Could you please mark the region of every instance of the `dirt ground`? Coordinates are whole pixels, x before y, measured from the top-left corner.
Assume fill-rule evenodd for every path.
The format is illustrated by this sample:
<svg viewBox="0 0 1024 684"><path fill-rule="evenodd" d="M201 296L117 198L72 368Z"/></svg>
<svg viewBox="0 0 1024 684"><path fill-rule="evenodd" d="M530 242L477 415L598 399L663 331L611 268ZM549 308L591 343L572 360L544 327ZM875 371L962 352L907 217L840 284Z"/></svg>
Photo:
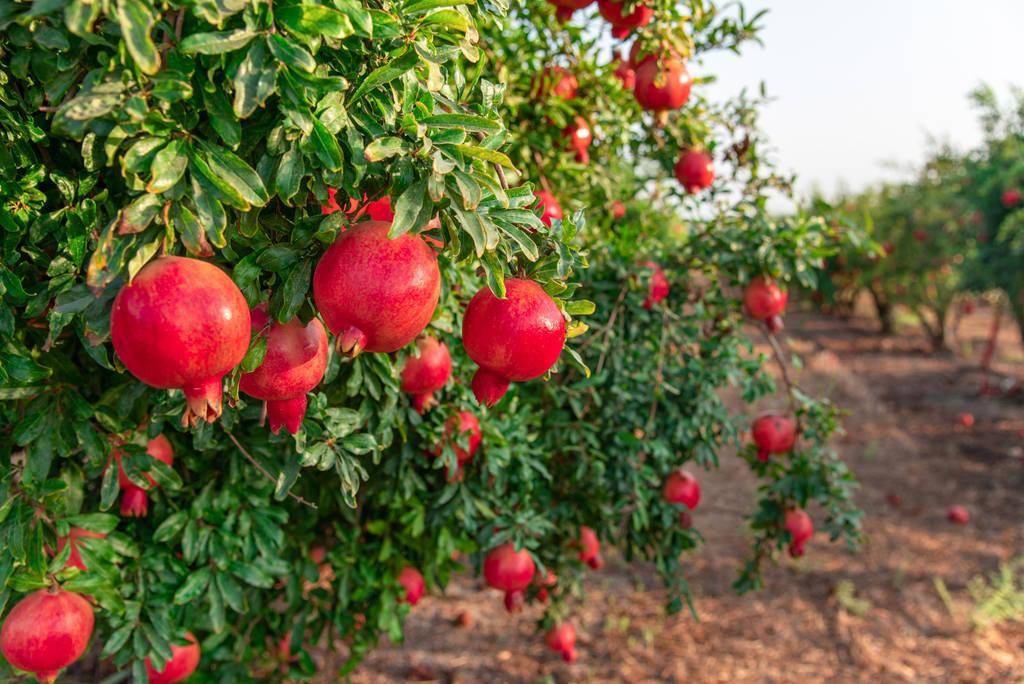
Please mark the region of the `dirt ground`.
<svg viewBox="0 0 1024 684"><path fill-rule="evenodd" d="M748 545L742 517L751 505L754 480L739 459L724 457L721 470L701 475L704 497L694 519L708 542L692 559L689 577L696 592L699 623L686 613L666 618L662 608L664 596L650 568L624 565L612 557L601 572L591 574L585 602L573 618L579 634L579 662L569 666L546 649L535 631L537 608L512 617L505 613L498 595L470 577L455 582L444 596L427 597L409 617L405 644L376 650L354 675L357 683L432 681L468 683L583 682L944 682L1024 682L1024 624L1005 624L983 630L972 629L967 582L1024 553L1024 394L980 395L983 377L976 365L992 314L984 306L962 321L951 353L927 354L925 338L908 329L897 337L879 338L870 319L846 321L815 316L789 316L789 346L805 360L797 381L807 389L828 395L847 410L846 433L835 444L862 483L856 499L865 512L866 543L856 554L818 534L801 560L784 559L767 573L765 591L739 598L729 588ZM1013 325L1005 325L991 387L1009 387L1024 376L1020 341ZM945 520L948 505L967 506L972 520L962 527ZM474 617L471 629L456 627L454 618L464 610ZM973 427L964 427L958 417L967 411L976 418Z"/></svg>

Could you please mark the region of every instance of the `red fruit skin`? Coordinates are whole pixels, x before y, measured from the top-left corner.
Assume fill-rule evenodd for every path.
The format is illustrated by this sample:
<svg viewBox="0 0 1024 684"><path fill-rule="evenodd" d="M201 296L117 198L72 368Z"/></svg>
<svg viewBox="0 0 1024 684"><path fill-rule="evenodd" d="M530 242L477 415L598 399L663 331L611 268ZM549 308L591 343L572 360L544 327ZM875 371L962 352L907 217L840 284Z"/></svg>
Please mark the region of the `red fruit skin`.
<svg viewBox="0 0 1024 684"><path fill-rule="evenodd" d="M391 204L390 197L385 196L377 200L370 202L364 206L362 211L357 211L352 218L355 220L364 216L373 221L391 222L394 218L394 213ZM350 212L355 211L357 204L353 199L349 207ZM362 200L366 200L365 194Z"/></svg>
<svg viewBox="0 0 1024 684"><path fill-rule="evenodd" d="M970 515L967 509L962 506L957 505L949 508L947 512L947 517L949 521L956 524L965 525L969 523L970 519Z"/></svg>
<svg viewBox="0 0 1024 684"><path fill-rule="evenodd" d="M524 592L520 590L510 591L505 593L503 602L507 612L513 614L521 612L525 604L525 596Z"/></svg>
<svg viewBox="0 0 1024 684"><path fill-rule="evenodd" d="M696 508L700 501L701 491L699 483L693 475L681 469L672 472L665 480L662 491L663 498L669 503L685 505L688 509L692 510Z"/></svg>
<svg viewBox="0 0 1024 684"><path fill-rule="evenodd" d="M162 671L156 670L147 656L145 663L147 671L151 684L173 684L187 678L196 671L200 660L201 650L195 636L190 632L186 632L185 636L189 644L183 645L171 644L172 657L165 665Z"/></svg>
<svg viewBox="0 0 1024 684"><path fill-rule="evenodd" d="M321 206L322 215L329 215L342 210L337 201L337 190L334 188L328 188L327 190L328 198L326 203Z"/></svg>
<svg viewBox="0 0 1024 684"><path fill-rule="evenodd" d="M119 486L123 492L120 507L121 516L130 517L145 517L148 513L148 500L147 491L155 485L154 479L147 472L146 477L150 485L145 489L141 488L128 478L121 465L122 453L115 448L113 455L118 466L118 472ZM146 451L151 457L164 463L170 467L173 463L173 450L167 438L161 434L148 441Z"/></svg>
<svg viewBox="0 0 1024 684"><path fill-rule="evenodd" d="M974 426L975 422L975 418L972 413L964 412L958 415L958 421L963 427L970 428Z"/></svg>
<svg viewBox="0 0 1024 684"><path fill-rule="evenodd" d="M788 300L788 292L779 287L774 281L761 276L752 279L745 289L744 294L744 307L749 316L756 319L766 321L775 316L781 316L785 311Z"/></svg>
<svg viewBox="0 0 1024 684"><path fill-rule="evenodd" d="M484 559L483 572L485 579L490 586L508 593L521 592L528 587L533 578L535 571L535 564L527 549L516 550L510 541L491 550Z"/></svg>
<svg viewBox="0 0 1024 684"><path fill-rule="evenodd" d="M594 570L601 570L604 566L604 561L602 556L601 557L600 553L587 561L587 565Z"/></svg>
<svg viewBox="0 0 1024 684"><path fill-rule="evenodd" d="M666 299L670 291L669 282L664 272L659 265L651 261L641 264L646 268L653 270L651 277L649 294L643 303L643 307L648 310L652 308L654 304Z"/></svg>
<svg viewBox="0 0 1024 684"><path fill-rule="evenodd" d="M563 654L574 650L576 642L576 633L572 623L564 622L553 626L545 635L545 642L549 649Z"/></svg>
<svg viewBox="0 0 1024 684"><path fill-rule="evenodd" d="M686 191L691 194L697 194L702 190L711 186L715 177L713 160L710 155L702 151L691 150L682 153L674 168L675 175Z"/></svg>
<svg viewBox="0 0 1024 684"><path fill-rule="evenodd" d="M627 15L623 16L624 2L611 0L598 0L598 7L601 15L612 27L612 37L619 39L625 38L632 30L644 26L650 22L654 13L652 9L642 4L636 5L633 11Z"/></svg>
<svg viewBox="0 0 1024 684"><path fill-rule="evenodd" d="M301 425L306 409L306 394L319 384L326 370L328 359L328 340L326 331L319 319L313 318L305 327L297 317L283 324L270 320L264 304L251 310L252 329L266 337L267 345L263 362L254 371L241 375L239 389L249 396L266 401L271 431L276 435L283 426L294 435Z"/></svg>
<svg viewBox="0 0 1024 684"><path fill-rule="evenodd" d="M539 86L537 90L538 97L544 98L552 96L567 100L575 99L579 86L578 81L572 72L563 67L554 66L545 68L539 76Z"/></svg>
<svg viewBox="0 0 1024 684"><path fill-rule="evenodd" d="M751 433L754 442L758 448L758 459L765 463L771 454L780 454L789 452L796 444L796 423L791 419L780 414L768 413L757 418L752 425Z"/></svg>
<svg viewBox="0 0 1024 684"><path fill-rule="evenodd" d="M76 527L71 527L68 537L58 537L57 548L58 555L70 541L71 549L69 557L65 567L73 567L85 572L87 568L82 559L78 549L77 540L83 538L106 538L107 534L99 533Z"/></svg>
<svg viewBox="0 0 1024 684"><path fill-rule="evenodd" d="M311 548L309 554L309 558L311 562L318 565L326 560L327 550L324 546L318 545Z"/></svg>
<svg viewBox="0 0 1024 684"><path fill-rule="evenodd" d="M470 358L480 366L473 380L473 389L479 401L490 406L503 396L509 382L520 382L543 376L557 360L566 340L566 323L557 305L537 283L531 280L513 278L506 280L506 299L499 299L485 286L471 300L464 315L462 327L463 345Z"/></svg>
<svg viewBox="0 0 1024 684"><path fill-rule="evenodd" d="M628 91L634 90L636 81L636 72L634 67L630 61L625 60L619 55L616 59L619 63L614 72L614 76L619 79L624 89Z"/></svg>
<svg viewBox="0 0 1024 684"><path fill-rule="evenodd" d="M1022 196L1021 191L1015 188L1011 188L1003 192L1001 196L1001 201L1004 207L1008 209L1014 208L1021 202Z"/></svg>
<svg viewBox="0 0 1024 684"><path fill-rule="evenodd" d="M692 80L684 63L669 54L659 59L652 58L644 59L635 69L634 97L643 109L651 111L664 111L678 109L688 101L692 86Z"/></svg>
<svg viewBox="0 0 1024 684"><path fill-rule="evenodd" d="M587 526L581 526L580 531L579 544L580 550L579 555L579 560L585 563L589 563L600 555L600 542L594 530Z"/></svg>
<svg viewBox="0 0 1024 684"><path fill-rule="evenodd" d="M917 229L912 232L914 239L920 243L926 242L928 238L928 234L927 231L921 229Z"/></svg>
<svg viewBox="0 0 1024 684"><path fill-rule="evenodd" d="M595 0L548 0L549 3L557 8L556 16L560 22L565 22L571 19L572 15L575 10L582 9L592 4Z"/></svg>
<svg viewBox="0 0 1024 684"><path fill-rule="evenodd" d="M784 526L791 536L792 540L789 547L789 552L792 557L799 557L803 555L805 543L813 536L814 529L813 522L809 515L803 509L795 508L786 511L784 517Z"/></svg>
<svg viewBox="0 0 1024 684"><path fill-rule="evenodd" d="M433 392L443 388L451 376L452 364L450 353L446 345L435 338L428 336L420 339L417 343L418 356L408 356L401 374L401 390L406 393L412 395L414 408L422 415L433 403Z"/></svg>
<svg viewBox="0 0 1024 684"><path fill-rule="evenodd" d="M623 218L627 212L626 207L624 203L618 200L617 200L612 203L612 214L613 218L617 220Z"/></svg>
<svg viewBox="0 0 1024 684"><path fill-rule="evenodd" d="M578 659L578 652L574 649L562 652L562 657L565 662L570 663L575 663Z"/></svg>
<svg viewBox="0 0 1024 684"><path fill-rule="evenodd" d="M420 601L425 592L425 583L422 574L416 569L410 566L406 566L402 568L398 577L398 581L405 591L404 597L400 597L399 601L414 606Z"/></svg>
<svg viewBox="0 0 1024 684"><path fill-rule="evenodd" d="M391 223L367 220L342 234L320 259L313 276L314 301L330 330L338 337L339 351L353 355L363 352L393 352L415 339L432 319L440 294L440 272L435 254L419 236L408 233L391 240L387 236Z"/></svg>
<svg viewBox="0 0 1024 684"><path fill-rule="evenodd" d="M111 313L111 336L115 352L130 373L152 387L183 389L188 403L182 422L190 426L202 419L212 423L221 413L222 377L240 363L246 352L250 341L250 313L243 295L228 275L213 264L190 258L167 256L150 261L116 296Z"/></svg>
<svg viewBox="0 0 1024 684"><path fill-rule="evenodd" d="M534 193L538 201L537 207L541 209L541 220L545 225L550 226L554 220L561 220L563 217L563 211L559 203L552 193L546 190L541 189Z"/></svg>
<svg viewBox="0 0 1024 684"><path fill-rule="evenodd" d="M445 427L445 434L450 435L453 430L457 429L457 442L454 448L459 468L472 459L482 442L482 433L478 419L473 413L466 411L461 411L448 420ZM467 448L463 448L460 444L468 432L468 439ZM436 455L440 455L441 451L437 449Z"/></svg>
<svg viewBox="0 0 1024 684"><path fill-rule="evenodd" d="M572 123L563 130L563 135L569 139L571 148L575 151L575 158L577 162L584 164L589 164L589 149L593 140L593 135L589 124L584 118L577 116Z"/></svg>
<svg viewBox="0 0 1024 684"><path fill-rule="evenodd" d="M41 589L23 597L11 610L0 629L0 652L13 667L35 674L40 682L53 682L61 670L82 656L87 648L94 626L94 616L92 606L80 595L60 589Z"/></svg>

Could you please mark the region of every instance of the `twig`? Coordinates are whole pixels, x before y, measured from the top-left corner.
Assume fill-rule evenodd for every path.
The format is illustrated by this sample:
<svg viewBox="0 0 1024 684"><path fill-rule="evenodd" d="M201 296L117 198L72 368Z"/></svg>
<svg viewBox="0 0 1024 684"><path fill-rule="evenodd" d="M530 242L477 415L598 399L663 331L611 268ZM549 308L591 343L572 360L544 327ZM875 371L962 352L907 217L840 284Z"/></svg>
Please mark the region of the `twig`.
<svg viewBox="0 0 1024 684"><path fill-rule="evenodd" d="M276 486L276 478L259 463L242 445L233 434L232 432L224 428L225 433L241 452L257 469L261 473ZM302 504L316 510L317 506L291 491L287 494Z"/></svg>
<svg viewBox="0 0 1024 684"><path fill-rule="evenodd" d="M774 356L781 373L783 381L786 387L790 408L797 422L797 431L799 434L800 424L797 405L794 390L798 387L791 379L788 370L788 366L785 361L783 356L783 352L775 334L765 327L765 334L773 351Z"/></svg>

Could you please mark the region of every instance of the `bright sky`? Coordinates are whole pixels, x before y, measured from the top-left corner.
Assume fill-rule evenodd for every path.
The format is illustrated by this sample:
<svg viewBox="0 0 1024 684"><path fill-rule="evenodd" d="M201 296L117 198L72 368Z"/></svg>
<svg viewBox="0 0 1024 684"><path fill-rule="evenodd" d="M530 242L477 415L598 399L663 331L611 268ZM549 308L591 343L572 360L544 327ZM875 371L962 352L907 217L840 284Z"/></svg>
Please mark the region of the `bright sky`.
<svg viewBox="0 0 1024 684"><path fill-rule="evenodd" d="M748 9L768 8L763 35L764 48L748 47L739 57L725 52L705 59L706 70L719 74L719 82L711 86L711 97L720 98L764 81L775 100L764 112L762 124L777 152L774 157L783 169L798 174L798 189L805 195L816 186L830 195L842 186L856 190L879 179L900 175L891 162L905 168L923 159L930 135L964 149L981 139L968 92L982 80L991 84L1005 98L1013 84L1024 86L1024 0L747 0Z"/></svg>

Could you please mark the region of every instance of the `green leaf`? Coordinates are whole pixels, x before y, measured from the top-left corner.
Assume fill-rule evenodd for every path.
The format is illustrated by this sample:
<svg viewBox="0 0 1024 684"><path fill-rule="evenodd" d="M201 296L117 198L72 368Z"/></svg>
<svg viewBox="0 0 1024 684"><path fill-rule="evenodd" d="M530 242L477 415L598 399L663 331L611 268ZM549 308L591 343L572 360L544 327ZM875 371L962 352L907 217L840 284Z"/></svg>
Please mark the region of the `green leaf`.
<svg viewBox="0 0 1024 684"><path fill-rule="evenodd" d="M304 158L298 146L292 145L279 160L274 180L275 191L282 199L287 201L299 193L301 181L306 174Z"/></svg>
<svg viewBox="0 0 1024 684"><path fill-rule="evenodd" d="M206 590L211 578L211 569L208 567L204 567L187 575L184 582L174 594L173 602L177 605L184 605L193 601L197 598Z"/></svg>
<svg viewBox="0 0 1024 684"><path fill-rule="evenodd" d="M319 119L314 119L313 128L310 139L317 157L326 168L331 171L336 171L341 169L344 160L342 151L336 137L332 135Z"/></svg>
<svg viewBox="0 0 1024 684"><path fill-rule="evenodd" d="M475 4L475 0L416 0L406 5L402 10L403 14L408 16L424 12L441 7L449 7L461 5L468 5Z"/></svg>
<svg viewBox="0 0 1024 684"><path fill-rule="evenodd" d="M321 36L340 39L350 36L353 32L353 25L347 16L335 9L320 5L298 5L275 10L275 17L278 23L283 25L287 30L301 35L310 37Z"/></svg>
<svg viewBox="0 0 1024 684"><path fill-rule="evenodd" d="M178 535L184 527L188 519L188 515L187 511L179 511L167 517L158 527L153 534L154 541L162 543L169 541Z"/></svg>
<svg viewBox="0 0 1024 684"><path fill-rule="evenodd" d="M192 34L183 39L179 45L179 49L186 54L196 53L210 55L235 51L247 45L258 33L247 29L237 29L232 31L198 33Z"/></svg>
<svg viewBox="0 0 1024 684"><path fill-rule="evenodd" d="M235 92L233 106L233 110L239 119L246 119L275 92L277 64L270 64L265 41L257 41L252 44L238 68L233 83Z"/></svg>
<svg viewBox="0 0 1024 684"><path fill-rule="evenodd" d="M201 146L206 153L206 157L210 170L215 173L232 187L242 197L253 206L263 206L269 200L269 196L259 175L239 157L233 153L221 147L200 140Z"/></svg>
<svg viewBox="0 0 1024 684"><path fill-rule="evenodd" d="M187 167L188 159L186 142L181 139L175 139L170 142L154 156L151 166L151 179L146 189L148 193L159 194L165 192L173 187L183 175Z"/></svg>
<svg viewBox="0 0 1024 684"><path fill-rule="evenodd" d="M364 151L364 157L367 162L378 162L401 153L408 148L408 144L398 137L389 136L377 139L367 145Z"/></svg>
<svg viewBox="0 0 1024 684"><path fill-rule="evenodd" d="M463 154L492 163L502 166L511 170L515 171L515 167L508 156L498 151L472 145L464 144L456 144L452 146Z"/></svg>
<svg viewBox="0 0 1024 684"><path fill-rule="evenodd" d="M410 185L400 196L396 202L394 209L395 215L389 233L389 237L394 238L404 234L416 227L416 222L424 207L429 201L426 191L426 181L421 179Z"/></svg>
<svg viewBox="0 0 1024 684"><path fill-rule="evenodd" d="M149 75L154 75L159 71L161 63L159 54L151 38L150 33L155 23L156 18L150 5L142 0L117 0L116 14L123 38L130 54L142 72Z"/></svg>
<svg viewBox="0 0 1024 684"><path fill-rule="evenodd" d="M276 58L289 67L307 73L313 73L317 65L313 56L304 48L285 37L278 34L273 34L268 37L268 45L271 52Z"/></svg>
<svg viewBox="0 0 1024 684"><path fill-rule="evenodd" d="M419 63L419 58L415 51L406 49L397 57L387 64L376 69L367 76L352 95L350 102L354 102L360 99L365 93L400 77Z"/></svg>

